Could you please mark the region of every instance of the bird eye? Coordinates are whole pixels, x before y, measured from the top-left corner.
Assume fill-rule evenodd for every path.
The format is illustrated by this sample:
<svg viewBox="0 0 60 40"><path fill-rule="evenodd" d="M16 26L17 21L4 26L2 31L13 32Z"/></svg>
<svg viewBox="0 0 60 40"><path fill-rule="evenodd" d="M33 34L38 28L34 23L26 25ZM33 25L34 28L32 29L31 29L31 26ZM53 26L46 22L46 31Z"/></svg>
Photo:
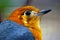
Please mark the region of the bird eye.
<svg viewBox="0 0 60 40"><path fill-rule="evenodd" d="M31 10L30 12L29 10L24 13L29 16L31 14Z"/></svg>
<svg viewBox="0 0 60 40"><path fill-rule="evenodd" d="M29 16L36 16L34 15L38 12L28 10L26 11L25 11L24 15Z"/></svg>

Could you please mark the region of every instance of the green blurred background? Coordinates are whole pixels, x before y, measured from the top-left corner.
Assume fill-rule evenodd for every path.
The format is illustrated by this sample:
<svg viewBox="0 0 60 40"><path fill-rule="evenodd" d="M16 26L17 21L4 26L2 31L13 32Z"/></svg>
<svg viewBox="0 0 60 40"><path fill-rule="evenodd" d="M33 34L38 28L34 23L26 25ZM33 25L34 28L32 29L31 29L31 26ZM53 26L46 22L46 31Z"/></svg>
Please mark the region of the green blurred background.
<svg viewBox="0 0 60 40"><path fill-rule="evenodd" d="M13 12L16 8L26 5L26 1L28 0L0 0L0 15L2 20L3 20L9 16L11 12Z"/></svg>

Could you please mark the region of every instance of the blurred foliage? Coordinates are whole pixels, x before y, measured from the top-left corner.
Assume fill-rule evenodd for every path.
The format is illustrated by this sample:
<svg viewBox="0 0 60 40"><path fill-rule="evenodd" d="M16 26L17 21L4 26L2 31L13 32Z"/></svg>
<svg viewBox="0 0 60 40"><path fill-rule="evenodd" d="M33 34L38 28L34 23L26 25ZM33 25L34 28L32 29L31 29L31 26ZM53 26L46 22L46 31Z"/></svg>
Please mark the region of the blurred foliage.
<svg viewBox="0 0 60 40"><path fill-rule="evenodd" d="M8 4L10 0L0 0L0 11L3 10L6 6L10 6L6 4Z"/></svg>
<svg viewBox="0 0 60 40"><path fill-rule="evenodd" d="M0 0L0 14L2 14L2 17L3 19L8 17L11 13L12 12L17 8L21 6L25 5L26 1L27 0Z"/></svg>

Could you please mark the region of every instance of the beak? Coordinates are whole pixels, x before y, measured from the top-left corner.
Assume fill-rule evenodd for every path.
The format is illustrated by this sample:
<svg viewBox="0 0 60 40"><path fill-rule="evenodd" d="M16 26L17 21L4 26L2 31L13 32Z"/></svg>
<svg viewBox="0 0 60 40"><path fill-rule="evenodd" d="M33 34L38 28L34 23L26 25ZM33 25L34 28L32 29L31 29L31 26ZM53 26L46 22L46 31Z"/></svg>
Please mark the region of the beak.
<svg viewBox="0 0 60 40"><path fill-rule="evenodd" d="M48 10L41 10L38 14L38 15L42 15L46 14L52 10L50 9L46 9Z"/></svg>

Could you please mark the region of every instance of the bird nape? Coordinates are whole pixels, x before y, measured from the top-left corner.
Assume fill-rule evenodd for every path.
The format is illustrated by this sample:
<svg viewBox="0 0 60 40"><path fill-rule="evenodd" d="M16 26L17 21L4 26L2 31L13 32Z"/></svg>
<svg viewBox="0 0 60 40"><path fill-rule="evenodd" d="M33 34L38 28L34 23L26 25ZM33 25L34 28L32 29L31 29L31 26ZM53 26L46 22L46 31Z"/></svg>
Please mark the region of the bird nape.
<svg viewBox="0 0 60 40"><path fill-rule="evenodd" d="M23 26L24 28L22 28L22 29L27 28L29 30L26 32L25 33L23 31L19 30L20 32L22 32L22 35L20 35L20 37L22 36L23 39L25 40L24 37L26 37L27 40L30 40L30 39L27 39L30 35L34 36L32 37L33 39L31 39L31 40L42 40L42 32L41 32L41 28L40 28L40 19L41 19L41 14L43 16L45 14L51 11L51 9L45 10L44 11L40 11L41 10L33 6L24 6L15 10L14 12L12 12L12 14L6 20L9 20ZM28 34L27 32L29 31L30 33ZM27 35L27 36L25 36L23 34ZM20 40L22 39L20 38ZM17 26L18 27L18 26ZM20 26L21 27L21 26ZM21 29L21 28L20 28ZM17 29L16 29L17 30ZM26 30L25 31L26 31ZM27 34L28 34L28 35ZM24 36L24 37L23 37ZM28 37L27 37L28 36Z"/></svg>

